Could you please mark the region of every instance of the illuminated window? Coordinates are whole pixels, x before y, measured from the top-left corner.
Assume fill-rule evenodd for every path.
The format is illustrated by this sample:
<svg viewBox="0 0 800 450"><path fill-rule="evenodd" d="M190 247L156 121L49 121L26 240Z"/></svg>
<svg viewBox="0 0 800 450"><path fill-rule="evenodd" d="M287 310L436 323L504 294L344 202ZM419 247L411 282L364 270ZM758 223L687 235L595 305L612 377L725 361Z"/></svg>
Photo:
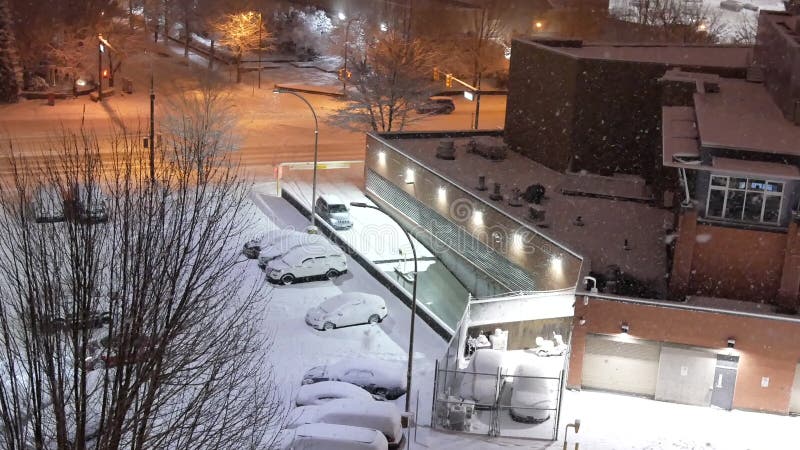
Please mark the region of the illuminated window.
<svg viewBox="0 0 800 450"><path fill-rule="evenodd" d="M778 224L780 216L784 186L783 182L761 179L712 175L710 182L706 208L706 217L738 221L772 224Z"/></svg>

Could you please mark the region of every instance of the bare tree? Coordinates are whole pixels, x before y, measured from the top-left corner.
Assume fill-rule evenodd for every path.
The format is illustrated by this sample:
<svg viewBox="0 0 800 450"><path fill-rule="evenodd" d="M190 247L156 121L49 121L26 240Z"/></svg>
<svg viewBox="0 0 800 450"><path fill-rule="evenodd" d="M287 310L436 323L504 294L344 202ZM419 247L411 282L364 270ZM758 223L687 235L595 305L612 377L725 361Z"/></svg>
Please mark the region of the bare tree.
<svg viewBox="0 0 800 450"><path fill-rule="evenodd" d="M743 11L743 15L739 19L733 26L731 39L733 43L743 45L755 45L758 29L758 14L747 11Z"/></svg>
<svg viewBox="0 0 800 450"><path fill-rule="evenodd" d="M263 25L263 19L260 14L251 11L249 12L227 14L219 21L215 24L214 28L221 36L219 43L228 47L233 51L236 65L237 79L237 83L241 82L241 60L243 55L247 52L262 48L263 41L272 38Z"/></svg>
<svg viewBox="0 0 800 450"><path fill-rule="evenodd" d="M638 0L631 3L629 7L611 12L615 17L638 24L660 33L659 40L669 42L700 43L712 43L717 41L724 30L724 25L721 20L720 12L705 5L699 0Z"/></svg>
<svg viewBox="0 0 800 450"><path fill-rule="evenodd" d="M367 48L361 51L356 51L350 59L348 67L352 67L352 83L356 92L349 94L349 103L333 115L332 120L337 123L351 125L358 124L367 125L375 131L388 132L394 130L402 130L408 119L408 113L432 93L432 85L430 75L436 59L436 53L420 39L409 39L399 32L390 29L371 42L367 40Z"/></svg>
<svg viewBox="0 0 800 450"><path fill-rule="evenodd" d="M150 181L146 152L138 144L142 141L123 132L103 144L84 130L64 133L51 141L48 149L60 159L60 165L24 166L14 157L13 176L3 182L0 200L0 229L5 237L0 244L0 377L0 442L7 449L246 449L269 448L271 434L281 423L283 403L273 384L271 367L266 359L269 341L260 328L260 315L267 300L262 277L248 278L238 251L255 214L247 200L250 186L224 154L204 151L210 139L173 136L158 154L156 184ZM63 192L65 223L36 223L58 212ZM187 120L182 129L201 134L204 127Z"/></svg>

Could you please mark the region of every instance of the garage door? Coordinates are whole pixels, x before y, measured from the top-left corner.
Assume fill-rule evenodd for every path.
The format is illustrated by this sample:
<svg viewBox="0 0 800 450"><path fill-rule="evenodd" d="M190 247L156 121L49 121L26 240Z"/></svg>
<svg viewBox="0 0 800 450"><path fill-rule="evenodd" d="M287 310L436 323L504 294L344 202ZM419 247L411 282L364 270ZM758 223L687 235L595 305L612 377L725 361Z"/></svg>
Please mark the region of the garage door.
<svg viewBox="0 0 800 450"><path fill-rule="evenodd" d="M710 405L712 389L717 362L717 355L709 351L698 349L664 345L661 350L657 386L655 399L660 400L693 405L706 406Z"/></svg>
<svg viewBox="0 0 800 450"><path fill-rule="evenodd" d="M789 413L795 413L800 414L800 364L798 364L796 368L795 375L790 400Z"/></svg>
<svg viewBox="0 0 800 450"><path fill-rule="evenodd" d="M661 347L660 343L648 341L623 341L600 335L588 335L583 361L582 387L622 392L653 397L656 389Z"/></svg>

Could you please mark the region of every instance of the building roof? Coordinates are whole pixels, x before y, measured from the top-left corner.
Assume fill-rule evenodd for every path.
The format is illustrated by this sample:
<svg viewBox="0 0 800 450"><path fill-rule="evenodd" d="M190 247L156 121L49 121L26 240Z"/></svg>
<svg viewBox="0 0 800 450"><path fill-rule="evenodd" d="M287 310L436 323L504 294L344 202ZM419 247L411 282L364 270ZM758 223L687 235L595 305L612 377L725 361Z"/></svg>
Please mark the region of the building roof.
<svg viewBox="0 0 800 450"><path fill-rule="evenodd" d="M593 271L605 272L609 265L618 265L621 270L645 281L652 281L658 290L664 292L667 267L665 247L666 229L672 227L673 215L669 210L656 208L641 200L646 197L641 184L629 177L602 177L586 174L561 174L515 152L509 152L505 161L491 161L465 150L470 137L453 138L457 151L456 161L436 159L436 149L444 133L438 136L429 134L425 137L404 134L384 136L394 148L464 190L469 192L562 245L582 256ZM513 186L524 191L529 185L540 183L546 187L546 197L540 206L545 212L544 228L528 219L528 207L510 207L507 201L495 202L488 198L490 191L478 191L476 187L479 175L484 175L489 186L494 182L502 182L502 190L506 197ZM629 201L610 198L618 195L634 199ZM580 215L583 226L574 224ZM502 142L502 137L493 137L498 143ZM571 191L573 195L564 194L562 190Z"/></svg>
<svg viewBox="0 0 800 450"><path fill-rule="evenodd" d="M523 42L548 48L552 51L567 54L578 58L647 63L666 64L676 66L743 68L747 67L753 47L739 46L684 45L668 44L623 44L589 43L578 41L571 41L571 45L561 46L558 41L519 39Z"/></svg>
<svg viewBox="0 0 800 450"><path fill-rule="evenodd" d="M744 80L719 78L719 92L698 92L694 94L695 113L702 147L734 149L762 153L800 156L800 126L795 125L786 119L765 88L763 84L749 82Z"/></svg>

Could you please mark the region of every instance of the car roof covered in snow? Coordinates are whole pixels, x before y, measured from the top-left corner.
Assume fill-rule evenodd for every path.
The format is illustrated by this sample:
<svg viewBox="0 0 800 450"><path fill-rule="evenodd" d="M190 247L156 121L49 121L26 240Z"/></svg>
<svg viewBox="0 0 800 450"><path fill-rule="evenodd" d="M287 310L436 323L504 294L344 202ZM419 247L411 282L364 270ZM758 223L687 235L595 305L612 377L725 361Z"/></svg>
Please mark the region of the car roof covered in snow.
<svg viewBox="0 0 800 450"><path fill-rule="evenodd" d="M406 370L403 363L370 358L347 358L328 365L325 371L331 376L341 378L348 372L356 370L364 370L372 373L375 379L376 383L384 385L383 387L401 387L405 388L406 380Z"/></svg>
<svg viewBox="0 0 800 450"><path fill-rule="evenodd" d="M326 242L326 244L316 243L312 245L305 245L297 246L291 249L281 258L283 262L290 266L294 266L301 263L306 259L327 256L343 256L343 251L339 248L331 244Z"/></svg>
<svg viewBox="0 0 800 450"><path fill-rule="evenodd" d="M365 401L373 401L371 394L362 388L353 384L339 381L323 381L311 384L302 385L297 393L296 402L299 405L308 405L313 404L321 399L353 398Z"/></svg>
<svg viewBox="0 0 800 450"><path fill-rule="evenodd" d="M361 302L369 304L381 305L385 305L385 300L381 297L376 295L360 292L345 292L327 299L319 306L328 311L337 308L345 304L350 303Z"/></svg>

